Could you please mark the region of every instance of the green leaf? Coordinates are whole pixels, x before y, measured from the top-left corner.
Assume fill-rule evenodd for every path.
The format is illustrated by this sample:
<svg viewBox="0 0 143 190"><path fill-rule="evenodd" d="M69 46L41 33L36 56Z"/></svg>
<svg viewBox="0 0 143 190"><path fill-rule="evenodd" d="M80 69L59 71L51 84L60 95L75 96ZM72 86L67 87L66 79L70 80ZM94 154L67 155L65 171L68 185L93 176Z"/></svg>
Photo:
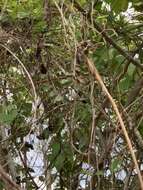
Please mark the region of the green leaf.
<svg viewBox="0 0 143 190"><path fill-rule="evenodd" d="M128 0L112 0L107 2L110 3L112 9L117 13L122 12L120 11L125 11L128 7Z"/></svg>
<svg viewBox="0 0 143 190"><path fill-rule="evenodd" d="M142 137L143 137L143 120L138 127L138 131L139 131Z"/></svg>
<svg viewBox="0 0 143 190"><path fill-rule="evenodd" d="M54 101L55 103L58 102L63 101L63 95L62 97L59 93L59 95L57 95Z"/></svg>
<svg viewBox="0 0 143 190"><path fill-rule="evenodd" d="M78 0L79 3L82 7L86 2L86 0Z"/></svg>
<svg viewBox="0 0 143 190"><path fill-rule="evenodd" d="M128 72L127 72L129 76L133 76L133 74L136 68L136 66L132 64L130 64L128 68Z"/></svg>
<svg viewBox="0 0 143 190"><path fill-rule="evenodd" d="M42 32L46 29L47 26L46 25L45 21L41 21L43 20L39 21L34 25L33 30L35 33Z"/></svg>
<svg viewBox="0 0 143 190"><path fill-rule="evenodd" d="M91 118L91 114L90 105L88 104L77 104L76 109L77 120L80 120L78 121L86 123L90 122Z"/></svg>
<svg viewBox="0 0 143 190"><path fill-rule="evenodd" d="M52 153L53 155L57 155L59 152L61 148L61 147L60 143L56 142L52 144Z"/></svg>
<svg viewBox="0 0 143 190"><path fill-rule="evenodd" d="M73 153L71 149L71 145L70 145L67 143L63 143L62 148L63 146L65 156L68 161L72 163L73 161Z"/></svg>
<svg viewBox="0 0 143 190"><path fill-rule="evenodd" d="M129 76L128 76L124 78L120 81L119 85L119 89L122 91L128 90L132 82L132 78Z"/></svg>
<svg viewBox="0 0 143 190"><path fill-rule="evenodd" d="M48 139L49 137L49 128L45 128L42 133L42 134L44 138L44 139Z"/></svg>
<svg viewBox="0 0 143 190"><path fill-rule="evenodd" d="M29 17L30 13L28 12L18 12L17 15L18 18L21 19Z"/></svg>
<svg viewBox="0 0 143 190"><path fill-rule="evenodd" d="M4 184L2 180L0 180L0 190L3 190L4 188Z"/></svg>
<svg viewBox="0 0 143 190"><path fill-rule="evenodd" d="M11 124L14 119L16 118L17 114L18 113L16 108L15 105L11 105L13 104L6 106L2 106L1 110L0 111L0 123L3 124Z"/></svg>
<svg viewBox="0 0 143 190"><path fill-rule="evenodd" d="M99 176L103 176L104 174L104 172L100 170L96 172L96 175Z"/></svg>
<svg viewBox="0 0 143 190"><path fill-rule="evenodd" d="M57 158L55 164L56 169L59 171L60 171L63 166L65 159L65 158L64 154L61 153Z"/></svg>
<svg viewBox="0 0 143 190"><path fill-rule="evenodd" d="M114 159L113 158L111 165L110 170L111 168L111 172L116 172L120 166L122 161L118 158Z"/></svg>
<svg viewBox="0 0 143 190"><path fill-rule="evenodd" d="M71 80L70 79L63 79L59 82L63 85L71 83Z"/></svg>

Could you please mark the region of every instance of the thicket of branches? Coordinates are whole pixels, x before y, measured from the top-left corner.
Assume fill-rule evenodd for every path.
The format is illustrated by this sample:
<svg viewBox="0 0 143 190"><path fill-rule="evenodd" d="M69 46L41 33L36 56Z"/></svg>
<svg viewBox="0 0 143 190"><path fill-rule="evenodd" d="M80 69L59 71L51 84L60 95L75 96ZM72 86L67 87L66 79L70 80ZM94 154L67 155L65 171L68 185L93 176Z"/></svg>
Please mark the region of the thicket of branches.
<svg viewBox="0 0 143 190"><path fill-rule="evenodd" d="M54 189L59 190L112 190L116 189L131 190L138 190L143 189L142 171L143 165L143 97L142 93L143 79L142 73L143 69L143 2L139 0L27 0L0 0L0 7L0 129L0 190L18 189L33 190L50 190Z"/></svg>

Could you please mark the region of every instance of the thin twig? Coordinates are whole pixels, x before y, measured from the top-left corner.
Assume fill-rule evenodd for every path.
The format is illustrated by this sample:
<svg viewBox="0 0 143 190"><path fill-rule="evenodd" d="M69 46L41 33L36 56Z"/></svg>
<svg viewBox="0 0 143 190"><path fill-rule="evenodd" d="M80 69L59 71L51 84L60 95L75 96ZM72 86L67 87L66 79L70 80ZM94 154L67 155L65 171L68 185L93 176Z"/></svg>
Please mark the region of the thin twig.
<svg viewBox="0 0 143 190"><path fill-rule="evenodd" d="M31 77L29 72L28 72L26 68L19 58L6 46L0 43L0 46L7 50L19 63L25 72L27 76L28 77L32 87L35 101L35 103L37 99L37 95L35 86L33 81Z"/></svg>
<svg viewBox="0 0 143 190"><path fill-rule="evenodd" d="M37 189L40 188L38 186L34 180L34 179L30 173L28 169L27 165L24 160L20 151L18 151L21 161L25 169L25 170L29 176L29 177L31 180L36 190Z"/></svg>
<svg viewBox="0 0 143 190"><path fill-rule="evenodd" d="M37 92L36 94L36 89L34 83L30 74L24 65L21 61L15 54L15 53L12 52L8 47L1 43L0 42L0 46L7 50L18 62L26 74L31 84L33 90L34 102L35 106L34 109L34 120L36 120L37 110L37 106L38 102L37 104L38 99Z"/></svg>
<svg viewBox="0 0 143 190"><path fill-rule="evenodd" d="M0 164L0 179L2 179L7 187L9 188L7 189L20 190L24 190L22 188L13 181L11 179L4 170L2 166Z"/></svg>

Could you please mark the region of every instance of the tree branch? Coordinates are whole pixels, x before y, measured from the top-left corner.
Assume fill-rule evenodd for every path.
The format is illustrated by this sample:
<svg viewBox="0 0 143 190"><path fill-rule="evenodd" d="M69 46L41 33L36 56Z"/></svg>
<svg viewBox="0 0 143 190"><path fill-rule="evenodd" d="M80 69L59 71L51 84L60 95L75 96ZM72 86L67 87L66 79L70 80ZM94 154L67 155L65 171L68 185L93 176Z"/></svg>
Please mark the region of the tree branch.
<svg viewBox="0 0 143 190"><path fill-rule="evenodd" d="M0 179L2 179L5 184L6 185L8 189L17 190L22 190L24 189L20 188L20 186L19 186L13 181L11 179L4 170L0 164Z"/></svg>
<svg viewBox="0 0 143 190"><path fill-rule="evenodd" d="M97 80L103 91L105 93L109 100L113 108L113 109L115 112L118 119L124 135L126 141L134 163L136 171L137 171L138 176L140 183L141 190L143 190L143 181L142 177L138 164L133 148L133 147L130 140L129 136L124 123L121 115L119 111L116 103L115 102L115 101L109 92L104 84L102 79L95 66L93 62L87 57L85 57L86 59L86 63L90 72L95 78Z"/></svg>
<svg viewBox="0 0 143 190"><path fill-rule="evenodd" d="M104 38L107 42L111 45L122 55L130 62L131 62L136 66L140 68L142 70L143 70L143 66L140 62L136 60L127 52L118 45L113 39L109 37L105 30L102 29L95 21L94 19L93 24L95 28ZM89 23L91 23L91 19L90 14L86 14L88 13L75 1L77 0L71 0L71 1L76 9L84 16L86 17Z"/></svg>

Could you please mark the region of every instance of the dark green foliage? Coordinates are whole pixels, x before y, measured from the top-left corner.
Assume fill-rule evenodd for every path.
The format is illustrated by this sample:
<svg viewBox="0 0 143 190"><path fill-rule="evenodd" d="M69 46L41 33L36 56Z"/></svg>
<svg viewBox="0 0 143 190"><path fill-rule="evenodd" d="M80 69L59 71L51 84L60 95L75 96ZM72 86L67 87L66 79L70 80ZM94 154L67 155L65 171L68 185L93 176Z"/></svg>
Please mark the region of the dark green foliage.
<svg viewBox="0 0 143 190"><path fill-rule="evenodd" d="M54 189L58 189L63 190L67 188L71 190L80 189L82 185L84 189L124 189L126 185L124 178L129 176L129 180L128 185L130 189L134 188L133 182L137 183L136 177L133 171L131 157L117 119L108 99L98 83L88 70L85 57L91 58L100 74L104 83L114 99L120 111L141 167L143 161L142 154L142 140L143 136L142 115L142 105L143 101L142 94L142 86L143 38L143 19L142 15L143 5L142 1L138 0L102 0L93 1L87 0L71 1L67 0L63 1L55 0L46 1L36 0L8 0L6 3L4 0L0 2L0 74L0 148L0 165L6 166L4 162L9 163L7 157L10 153L17 176L15 182L20 185L24 183L27 190L34 190L46 186L54 185ZM5 185L2 180L0 183L0 190L3 190ZM21 61L25 68L15 59L15 55ZM14 177L9 168L5 171ZM11 49L11 54L6 48Z"/></svg>

